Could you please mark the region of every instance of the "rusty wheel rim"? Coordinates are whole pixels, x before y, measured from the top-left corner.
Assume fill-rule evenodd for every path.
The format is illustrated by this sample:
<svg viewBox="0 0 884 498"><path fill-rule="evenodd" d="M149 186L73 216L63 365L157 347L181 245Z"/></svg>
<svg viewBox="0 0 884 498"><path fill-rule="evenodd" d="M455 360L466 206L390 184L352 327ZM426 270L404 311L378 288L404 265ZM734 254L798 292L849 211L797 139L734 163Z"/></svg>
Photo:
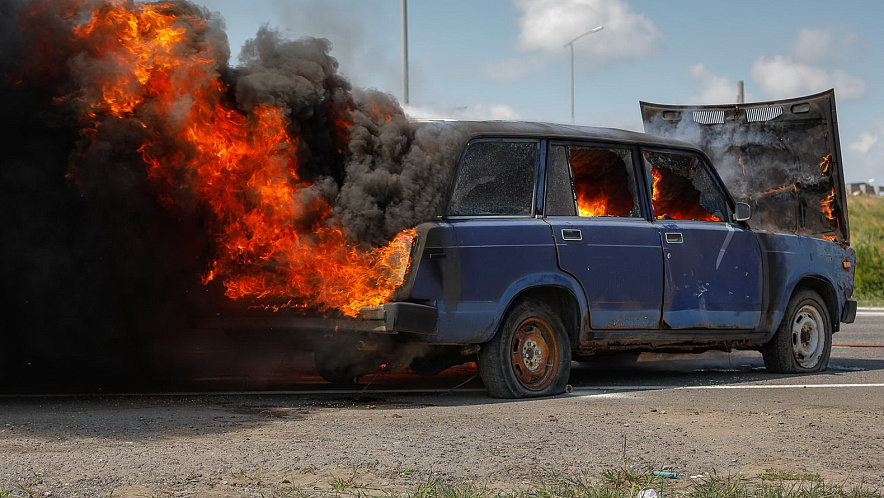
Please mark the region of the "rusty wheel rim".
<svg viewBox="0 0 884 498"><path fill-rule="evenodd" d="M539 318L530 318L525 320L517 327L511 342L511 365L517 381L528 390L537 391L545 389L553 382L559 358L559 347L554 333L549 324Z"/></svg>

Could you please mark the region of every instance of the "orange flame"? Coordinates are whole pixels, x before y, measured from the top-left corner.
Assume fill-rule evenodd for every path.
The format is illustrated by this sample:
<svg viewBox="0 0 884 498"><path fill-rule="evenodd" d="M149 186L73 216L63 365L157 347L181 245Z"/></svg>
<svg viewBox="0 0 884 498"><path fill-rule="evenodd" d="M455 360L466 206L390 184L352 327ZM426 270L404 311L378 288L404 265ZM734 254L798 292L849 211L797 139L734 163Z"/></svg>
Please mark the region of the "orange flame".
<svg viewBox="0 0 884 498"><path fill-rule="evenodd" d="M793 185L785 185L787 186L783 186L776 188L771 189L763 192L761 195L766 195L771 194L777 192L788 190L793 188Z"/></svg>
<svg viewBox="0 0 884 498"><path fill-rule="evenodd" d="M662 179L662 175L657 167L653 167L651 170L653 179L652 186L652 201L657 202L660 198L660 183Z"/></svg>
<svg viewBox="0 0 884 498"><path fill-rule="evenodd" d="M833 188L829 195L822 201L820 203L823 213L827 218L831 220L835 220L834 212L835 200L835 193Z"/></svg>
<svg viewBox="0 0 884 498"><path fill-rule="evenodd" d="M719 217L707 212L699 203L681 203L681 199L673 199L671 194L667 194L665 190L665 185L663 181L663 174L658 167L651 167L652 179L652 204L655 209L655 219L665 219L669 218L687 220L714 221L722 221Z"/></svg>
<svg viewBox="0 0 884 498"><path fill-rule="evenodd" d="M819 165L821 169L821 175L826 177L829 173L829 171L831 164L831 155L825 155Z"/></svg>
<svg viewBox="0 0 884 498"><path fill-rule="evenodd" d="M577 202L578 206L578 215L584 217L595 217L606 216L608 211L607 205L604 199L591 199L586 195L582 195L578 192Z"/></svg>
<svg viewBox="0 0 884 498"><path fill-rule="evenodd" d="M169 205L185 194L207 208L214 222L214 238L218 248L203 281L221 280L229 298L295 298L294 306L306 305L319 311L335 309L354 317L362 307L383 304L404 279L415 230L405 230L384 248L368 249L352 244L332 215L331 205L298 176L298 138L287 135L288 119L280 108L259 105L246 114L224 100L226 88L219 78L214 46L193 47L190 32L204 28L205 20L180 11L174 2L147 4L118 0L108 0L92 11L91 17L75 29L75 35L84 41L92 58L108 67L101 78L84 82L83 89L70 97L83 103L83 120L97 129L98 122L109 117L139 121L147 137L139 149L145 162L149 178L160 187ZM336 119L337 130L347 130L346 115ZM169 148L168 137L174 137L177 147ZM144 114L160 119L141 122Z"/></svg>

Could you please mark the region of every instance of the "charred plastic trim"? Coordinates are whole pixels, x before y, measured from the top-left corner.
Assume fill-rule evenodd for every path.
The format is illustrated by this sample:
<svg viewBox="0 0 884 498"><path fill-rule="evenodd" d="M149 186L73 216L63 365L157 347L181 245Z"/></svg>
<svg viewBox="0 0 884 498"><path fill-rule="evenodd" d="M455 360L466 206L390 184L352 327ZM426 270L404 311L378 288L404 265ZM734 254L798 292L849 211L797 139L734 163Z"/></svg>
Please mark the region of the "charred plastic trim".
<svg viewBox="0 0 884 498"><path fill-rule="evenodd" d="M841 322L846 323L854 323L856 318L857 310L857 301L847 300L842 311Z"/></svg>
<svg viewBox="0 0 884 498"><path fill-rule="evenodd" d="M431 306L412 303L399 302L385 303L383 307L385 318L385 326L387 331L397 333L401 332L422 335L432 335L436 333L438 321L438 309Z"/></svg>

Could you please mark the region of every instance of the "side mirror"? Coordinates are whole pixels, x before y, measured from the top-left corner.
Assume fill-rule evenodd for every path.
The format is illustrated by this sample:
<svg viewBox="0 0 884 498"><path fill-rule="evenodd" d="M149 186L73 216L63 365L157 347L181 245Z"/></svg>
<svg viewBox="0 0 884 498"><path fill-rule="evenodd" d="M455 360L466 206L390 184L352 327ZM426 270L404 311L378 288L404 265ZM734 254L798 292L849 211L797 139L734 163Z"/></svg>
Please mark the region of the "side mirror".
<svg viewBox="0 0 884 498"><path fill-rule="evenodd" d="M738 222L746 221L750 219L751 215L751 209L748 203L741 202L736 203L736 207L733 219Z"/></svg>

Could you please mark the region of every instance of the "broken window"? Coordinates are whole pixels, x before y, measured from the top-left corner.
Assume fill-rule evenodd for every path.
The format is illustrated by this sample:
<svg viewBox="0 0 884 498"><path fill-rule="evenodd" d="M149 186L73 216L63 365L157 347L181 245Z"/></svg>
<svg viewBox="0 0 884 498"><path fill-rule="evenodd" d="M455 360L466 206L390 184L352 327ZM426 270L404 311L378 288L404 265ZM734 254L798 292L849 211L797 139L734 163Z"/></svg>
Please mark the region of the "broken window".
<svg viewBox="0 0 884 498"><path fill-rule="evenodd" d="M499 215L508 216L527 216L532 214L536 173L537 143L533 141L527 142L503 141L478 141L470 143L464 155L452 193L448 215L453 216Z"/></svg>
<svg viewBox="0 0 884 498"><path fill-rule="evenodd" d="M643 156L651 187L654 217L658 219L721 221L726 218L727 204L719 188L707 170L703 161L699 156L686 153L644 151Z"/></svg>
<svg viewBox="0 0 884 498"><path fill-rule="evenodd" d="M550 169L548 177L547 216L575 216L600 217L604 216L621 217L642 217L636 189L636 183L631 150L626 148L553 145L550 151Z"/></svg>

